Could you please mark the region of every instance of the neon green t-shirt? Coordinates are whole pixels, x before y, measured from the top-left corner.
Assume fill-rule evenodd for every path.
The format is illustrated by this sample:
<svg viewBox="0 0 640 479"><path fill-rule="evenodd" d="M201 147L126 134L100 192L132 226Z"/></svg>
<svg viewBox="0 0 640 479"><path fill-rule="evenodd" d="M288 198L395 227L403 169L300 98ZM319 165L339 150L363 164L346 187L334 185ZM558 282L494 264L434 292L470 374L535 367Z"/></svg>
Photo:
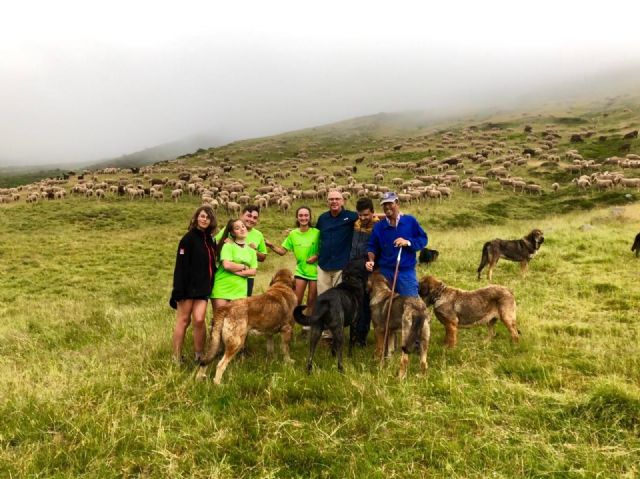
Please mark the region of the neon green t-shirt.
<svg viewBox="0 0 640 479"><path fill-rule="evenodd" d="M297 228L290 232L286 239L282 242L282 247L294 253L296 260L296 268L295 275L310 280L317 280L317 262L309 265L306 261L309 257L318 254L319 238L319 230L315 228L310 228L304 232Z"/></svg>
<svg viewBox="0 0 640 479"><path fill-rule="evenodd" d="M233 300L247 297L247 278L225 270L222 266L222 261L225 260L240 264L244 264L249 268L257 268L257 258L255 250L247 246L242 247L233 242L223 244L220 256L220 264L215 274L214 287L211 297L215 299L222 299Z"/></svg>

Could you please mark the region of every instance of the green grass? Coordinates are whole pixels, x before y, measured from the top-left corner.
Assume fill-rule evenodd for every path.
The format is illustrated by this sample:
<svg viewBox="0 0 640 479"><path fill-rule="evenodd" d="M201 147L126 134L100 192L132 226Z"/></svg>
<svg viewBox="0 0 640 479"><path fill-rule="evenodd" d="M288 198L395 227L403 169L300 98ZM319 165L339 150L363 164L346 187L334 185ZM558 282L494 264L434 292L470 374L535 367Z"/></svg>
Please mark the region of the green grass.
<svg viewBox="0 0 640 479"><path fill-rule="evenodd" d="M456 350L443 349L443 327L433 320L428 375L419 375L415 356L406 382L396 380L397 356L380 370L369 346L345 361L346 375L340 375L326 346L317 351L315 372L308 377L303 368L308 346L298 338L293 346L294 366L266 356L263 338L250 337L248 353L232 362L220 387L195 381L193 366L175 367L170 360L170 338L175 315L168 305L175 248L196 202L156 204L115 200L98 203L76 199L35 205L15 204L3 208L0 218L0 437L0 477L376 477L637 477L640 454L640 379L638 262L628 250L640 217L640 206L632 203L616 216L594 196L567 207L570 197L516 197L515 202L497 189L478 201L459 194L452 202L409 208L425 226L441 257L427 271L454 286L470 289L487 284L474 278L482 242L494 237L519 238L534 226L544 229L547 238L526 279L519 278L518 265L501 260L494 274L495 281L515 291L522 341L514 346L501 325L496 340L485 344L483 328L462 330ZM273 211L264 212L260 227L268 237L280 240L289 224ZM293 265L290 258L269 257L258 276L257 291L263 291L276 268ZM192 350L190 335L184 345L189 355ZM590 231L579 230L585 222L594 225Z"/></svg>

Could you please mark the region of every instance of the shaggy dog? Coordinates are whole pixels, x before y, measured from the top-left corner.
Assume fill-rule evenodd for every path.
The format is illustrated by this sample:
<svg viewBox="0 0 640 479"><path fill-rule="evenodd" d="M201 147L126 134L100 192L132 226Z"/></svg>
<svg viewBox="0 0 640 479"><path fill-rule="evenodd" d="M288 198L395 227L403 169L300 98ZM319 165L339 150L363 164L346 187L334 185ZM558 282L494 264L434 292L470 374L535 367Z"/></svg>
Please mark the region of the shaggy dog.
<svg viewBox="0 0 640 479"><path fill-rule="evenodd" d="M640 233L638 233L635 238L633 245L632 245L631 250L632 252L636 251L635 252L636 257L640 256Z"/></svg>
<svg viewBox="0 0 640 479"><path fill-rule="evenodd" d="M513 294L506 287L495 285L489 286L472 291L466 291L448 286L432 276L426 276L419 282L419 294L428 306L433 306L436 317L444 326L446 331L445 344L450 347L455 347L457 340L457 327L468 327L484 324L488 326L488 341L495 336L494 325L500 319L510 332L513 341L518 341L519 335L516 324L516 303Z"/></svg>
<svg viewBox="0 0 640 479"><path fill-rule="evenodd" d="M402 353L399 374L401 378L405 378L409 361L408 354L418 338L420 342L420 363L422 371L427 371L427 356L430 334L430 320L428 310L422 300L417 297L399 296L394 292L387 333L387 342L385 346L385 332L390 301L392 296L392 292L387 280L380 272L375 271L369 276L368 285L370 296L371 315L376 341L376 358L381 359L389 349L388 347L398 331L402 331Z"/></svg>
<svg viewBox="0 0 640 479"><path fill-rule="evenodd" d="M243 346L250 329L269 336L268 349L270 353L273 349L272 335L279 332L282 337L282 350L286 361L292 361L289 355L289 343L292 337L293 329L293 321L292 312L298 302L294 290L295 282L293 273L287 269L280 269L272 278L269 289L263 294L233 301L215 311L209 347L206 355L201 361L197 376L201 379L206 378L206 368L216 355L222 340L225 350L224 355L217 366L214 380L215 384L220 384L224 372L228 364L235 355Z"/></svg>
<svg viewBox="0 0 640 479"><path fill-rule="evenodd" d="M480 275L483 268L488 265L488 280L491 281L493 269L500 258L504 258L513 261L520 262L523 277L528 268L528 263L535 255L544 241L544 236L542 231L538 229L534 229L526 236L519 240L507 240L495 239L484 244L482 251L481 261L477 271L477 276L480 280Z"/></svg>
<svg viewBox="0 0 640 479"><path fill-rule="evenodd" d="M436 261L439 256L439 251L425 248L420 251L418 259L419 263L424 264L430 264Z"/></svg>
<svg viewBox="0 0 640 479"><path fill-rule="evenodd" d="M328 329L332 334L332 351L337 357L339 371L344 372L342 361L342 353L344 338L344 328L350 326L349 354L355 341L354 327L362 303L365 290L366 272L364 265L364 260L356 260L349 263L342 272L342 283L324 292L317 297L314 313L310 316L304 315L303 310L307 307L302 305L295 308L294 317L297 322L305 326L310 326L310 350L306 367L309 373L312 369L312 360L318 343L321 337L323 330Z"/></svg>

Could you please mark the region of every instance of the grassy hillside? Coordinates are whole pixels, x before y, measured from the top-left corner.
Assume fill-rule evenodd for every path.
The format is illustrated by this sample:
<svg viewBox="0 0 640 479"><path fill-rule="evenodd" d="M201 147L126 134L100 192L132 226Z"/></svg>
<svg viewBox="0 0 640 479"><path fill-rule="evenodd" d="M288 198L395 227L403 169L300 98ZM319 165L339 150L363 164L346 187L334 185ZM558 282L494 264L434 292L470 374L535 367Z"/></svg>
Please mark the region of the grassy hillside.
<svg viewBox="0 0 640 479"><path fill-rule="evenodd" d="M640 221L638 204L569 214L541 214L532 202L517 215L525 218L528 207L535 220L504 218L475 226L453 226L458 209L468 208L461 197L455 204L408 210L418 216L441 255L429 271L455 287L473 288L486 284L473 278L483 241L495 237L520 237L534 226L544 229L547 239L526 280L519 278L516 264L500 261L493 280L515 291L522 342L512 345L502 325L494 342L484 343L485 329L462 330L457 350L443 349L443 327L433 320L428 374L420 377L414 356L407 382L396 380L397 356L380 371L369 346L346 361L346 375L339 375L326 346L316 353L317 369L308 377L302 367L308 346L298 338L293 347L294 366L284 365L278 357L266 359L263 338L250 337L250 353L232 362L221 386L194 381L194 366L174 367L169 360L173 313L168 304L175 246L197 201L157 204L113 200L101 204L78 199L34 205L9 205L0 217L0 394L0 474L4 477L478 477L635 477L639 473L640 385L638 264L628 247ZM292 258L270 257L260 271L256 288L263 291L271 273L281 266L293 267ZM260 225L267 236L280 239L285 225L278 213L266 211Z"/></svg>

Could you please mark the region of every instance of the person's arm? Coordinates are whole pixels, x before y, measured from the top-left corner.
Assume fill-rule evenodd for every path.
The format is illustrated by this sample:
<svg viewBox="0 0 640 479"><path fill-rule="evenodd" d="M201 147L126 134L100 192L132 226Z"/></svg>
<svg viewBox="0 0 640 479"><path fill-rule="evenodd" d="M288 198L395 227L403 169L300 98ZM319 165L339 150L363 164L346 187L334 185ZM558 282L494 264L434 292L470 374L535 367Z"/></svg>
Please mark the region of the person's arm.
<svg viewBox="0 0 640 479"><path fill-rule="evenodd" d="M374 268L376 256L379 251L380 245L380 241L375 226L369 239L368 250L367 252L368 260L365 264L366 269L371 272Z"/></svg>
<svg viewBox="0 0 640 479"><path fill-rule="evenodd" d="M265 245L270 249L276 253L281 256L284 256L288 251L288 250L280 246L276 245L270 241L265 239Z"/></svg>
<svg viewBox="0 0 640 479"><path fill-rule="evenodd" d="M417 219L413 218L413 223L410 227L410 231L404 233L404 236L394 240L394 246L406 247L410 248L413 252L417 252L426 247L428 240L426 233L419 224Z"/></svg>
<svg viewBox="0 0 640 479"><path fill-rule="evenodd" d="M173 293L178 300L185 296L185 292L189 274L189 260L191 252L191 248L187 244L187 240L183 237L179 243L178 248L176 253L176 257L173 280Z"/></svg>
<svg viewBox="0 0 640 479"><path fill-rule="evenodd" d="M233 247L230 243L225 243L221 251L220 259L222 267L229 272L241 276L252 276L256 274L256 265L246 265L246 264L234 261Z"/></svg>

